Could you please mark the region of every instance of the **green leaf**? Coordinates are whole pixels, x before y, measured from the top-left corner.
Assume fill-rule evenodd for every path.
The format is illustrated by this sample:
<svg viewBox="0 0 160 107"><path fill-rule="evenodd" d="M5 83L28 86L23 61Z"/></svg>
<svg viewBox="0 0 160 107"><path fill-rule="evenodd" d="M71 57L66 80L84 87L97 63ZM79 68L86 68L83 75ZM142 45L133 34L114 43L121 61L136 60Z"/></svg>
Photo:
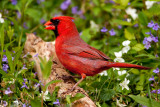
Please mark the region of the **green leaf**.
<svg viewBox="0 0 160 107"><path fill-rule="evenodd" d="M149 98L138 96L133 95L129 95L129 97L130 97L138 103L139 103L145 106L149 107L153 106L151 107L159 107L160 103L160 102L158 102L154 100L151 101L151 105L149 99Z"/></svg>
<svg viewBox="0 0 160 107"><path fill-rule="evenodd" d="M118 19L114 19L110 22L121 25L127 25L131 26L132 24L129 22Z"/></svg>
<svg viewBox="0 0 160 107"><path fill-rule="evenodd" d="M55 83L62 82L62 80L53 80L51 81L45 85L45 89L47 89L49 85Z"/></svg>
<svg viewBox="0 0 160 107"><path fill-rule="evenodd" d="M32 107L41 107L41 101L39 100L31 100L31 102L30 102Z"/></svg>
<svg viewBox="0 0 160 107"><path fill-rule="evenodd" d="M77 93L74 97L71 98L71 102L73 102L80 99L81 98L85 97L86 96L81 93Z"/></svg>
<svg viewBox="0 0 160 107"><path fill-rule="evenodd" d="M71 98L70 100L71 96L72 95L67 95L66 98L67 103L70 104L71 104Z"/></svg>
<svg viewBox="0 0 160 107"><path fill-rule="evenodd" d="M140 51L145 49L143 45L139 43L137 44L131 48L137 51Z"/></svg>
<svg viewBox="0 0 160 107"><path fill-rule="evenodd" d="M115 91L112 89L106 89L105 87L104 91L103 89L100 95L101 100L104 101L108 101L113 97L111 96L115 95Z"/></svg>
<svg viewBox="0 0 160 107"><path fill-rule="evenodd" d="M16 51L16 54L14 58L14 70L18 62L18 60L20 57L22 53L24 47L24 43L23 45L18 51L17 53Z"/></svg>
<svg viewBox="0 0 160 107"><path fill-rule="evenodd" d="M6 54L8 61L8 62L11 72L14 72L14 68L12 58L11 54L8 50L7 48L6 50Z"/></svg>
<svg viewBox="0 0 160 107"><path fill-rule="evenodd" d="M142 12L141 11L138 15L138 18L141 24L145 26L147 26L148 22L146 15Z"/></svg>
<svg viewBox="0 0 160 107"><path fill-rule="evenodd" d="M3 53L4 43L4 24L2 24L0 31L0 46L1 44L0 48L1 46L1 50ZM2 54L1 53L1 55L2 55Z"/></svg>
<svg viewBox="0 0 160 107"><path fill-rule="evenodd" d="M40 61L40 66L43 78L45 79L49 78L51 71L52 65L53 61L52 63L52 58L49 59L51 60L47 61L46 57L43 58L39 57L39 58L41 62Z"/></svg>
<svg viewBox="0 0 160 107"><path fill-rule="evenodd" d="M125 34L125 38L129 40L135 39L135 38L134 34L130 32L129 32L126 28L124 32Z"/></svg>

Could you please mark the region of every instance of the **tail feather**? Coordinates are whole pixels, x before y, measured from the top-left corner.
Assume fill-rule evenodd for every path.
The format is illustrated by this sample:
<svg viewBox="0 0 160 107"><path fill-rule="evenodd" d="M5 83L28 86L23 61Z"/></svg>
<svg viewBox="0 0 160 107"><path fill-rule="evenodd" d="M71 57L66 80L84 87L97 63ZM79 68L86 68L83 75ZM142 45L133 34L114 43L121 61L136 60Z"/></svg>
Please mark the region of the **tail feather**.
<svg viewBox="0 0 160 107"><path fill-rule="evenodd" d="M145 67L138 65L125 63L120 63L116 62L114 63L113 63L107 66L108 67L112 67L125 68L131 68L142 69L146 70L149 69L153 69L149 67Z"/></svg>

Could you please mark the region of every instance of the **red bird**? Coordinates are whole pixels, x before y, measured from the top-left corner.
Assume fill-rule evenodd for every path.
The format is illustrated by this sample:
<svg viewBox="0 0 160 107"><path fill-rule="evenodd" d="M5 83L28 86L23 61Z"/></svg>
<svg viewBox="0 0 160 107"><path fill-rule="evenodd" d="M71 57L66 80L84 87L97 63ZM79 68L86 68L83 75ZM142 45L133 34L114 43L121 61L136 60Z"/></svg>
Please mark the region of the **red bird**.
<svg viewBox="0 0 160 107"><path fill-rule="evenodd" d="M72 90L87 76L93 76L105 70L112 68L112 67L127 68L146 69L150 69L149 67L145 67L133 64L123 63L114 62L107 56L105 54L84 42L80 37L76 27L73 21L74 18L67 16L58 16L60 17L55 17L51 19L47 22L45 24L46 28L44 29L53 30L56 36L55 48L57 56L65 68L74 73L81 75L81 79L73 86L71 90Z"/></svg>

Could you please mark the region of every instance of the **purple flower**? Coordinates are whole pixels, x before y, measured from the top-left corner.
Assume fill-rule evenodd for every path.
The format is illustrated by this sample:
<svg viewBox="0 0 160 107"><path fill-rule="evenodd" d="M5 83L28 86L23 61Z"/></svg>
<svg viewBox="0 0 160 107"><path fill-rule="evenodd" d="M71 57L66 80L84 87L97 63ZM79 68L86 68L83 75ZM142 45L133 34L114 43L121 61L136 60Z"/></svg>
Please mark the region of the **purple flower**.
<svg viewBox="0 0 160 107"><path fill-rule="evenodd" d="M150 32L146 32L145 34L147 34L151 35L151 30Z"/></svg>
<svg viewBox="0 0 160 107"><path fill-rule="evenodd" d="M155 56L155 57L159 57L157 53Z"/></svg>
<svg viewBox="0 0 160 107"><path fill-rule="evenodd" d="M36 88L40 86L40 85L41 84L37 83L33 86Z"/></svg>
<svg viewBox="0 0 160 107"><path fill-rule="evenodd" d="M38 53L36 54L32 57L37 57L37 59L39 54Z"/></svg>
<svg viewBox="0 0 160 107"><path fill-rule="evenodd" d="M144 47L147 49L149 49L151 46L150 42L147 42Z"/></svg>
<svg viewBox="0 0 160 107"><path fill-rule="evenodd" d="M18 10L16 13L17 13L17 18L20 19L21 18L21 14Z"/></svg>
<svg viewBox="0 0 160 107"><path fill-rule="evenodd" d="M150 35L148 38L147 36L147 41L150 42L152 41L152 37Z"/></svg>
<svg viewBox="0 0 160 107"><path fill-rule="evenodd" d="M153 75L150 79L149 77L149 81L153 81L154 80L154 76Z"/></svg>
<svg viewBox="0 0 160 107"><path fill-rule="evenodd" d="M147 26L151 28L154 26L154 22L151 20L150 24L149 22Z"/></svg>
<svg viewBox="0 0 160 107"><path fill-rule="evenodd" d="M107 30L104 26L101 30L101 32L105 32L104 33L108 31L108 28Z"/></svg>
<svg viewBox="0 0 160 107"><path fill-rule="evenodd" d="M3 106L6 107L8 104L6 101L3 101Z"/></svg>
<svg viewBox="0 0 160 107"><path fill-rule="evenodd" d="M27 69L25 63L22 68L23 69Z"/></svg>
<svg viewBox="0 0 160 107"><path fill-rule="evenodd" d="M23 84L21 88L24 88L29 89L27 85L26 86L27 80L26 78L23 78L24 82L21 84Z"/></svg>
<svg viewBox="0 0 160 107"><path fill-rule="evenodd" d="M71 3L71 0L66 0L61 4L60 8L63 10L66 10Z"/></svg>
<svg viewBox="0 0 160 107"><path fill-rule="evenodd" d="M155 68L157 69L153 70L154 73L159 73L159 68Z"/></svg>
<svg viewBox="0 0 160 107"><path fill-rule="evenodd" d="M157 94L160 94L160 89L158 89L157 92Z"/></svg>
<svg viewBox="0 0 160 107"><path fill-rule="evenodd" d="M113 36L117 33L113 30L115 29L111 29L109 32L111 36Z"/></svg>
<svg viewBox="0 0 160 107"><path fill-rule="evenodd" d="M123 27L120 25L118 25L118 29L121 29Z"/></svg>
<svg viewBox="0 0 160 107"><path fill-rule="evenodd" d="M11 88L7 88L7 90L5 90L5 94L8 94L6 95L13 93L10 89Z"/></svg>
<svg viewBox="0 0 160 107"><path fill-rule="evenodd" d="M35 78L37 74L37 73L36 71L34 74Z"/></svg>
<svg viewBox="0 0 160 107"><path fill-rule="evenodd" d="M45 22L46 21L42 18L40 21L41 24L44 24Z"/></svg>
<svg viewBox="0 0 160 107"><path fill-rule="evenodd" d="M2 62L8 62L7 57L6 55L3 55Z"/></svg>
<svg viewBox="0 0 160 107"><path fill-rule="evenodd" d="M72 7L72 14L77 14L78 10L78 6L74 6L76 7Z"/></svg>
<svg viewBox="0 0 160 107"><path fill-rule="evenodd" d="M153 36L152 39L155 43L158 42L158 36L156 37Z"/></svg>
<svg viewBox="0 0 160 107"><path fill-rule="evenodd" d="M152 90L151 93L157 93L157 90Z"/></svg>
<svg viewBox="0 0 160 107"><path fill-rule="evenodd" d="M24 81L23 84L21 88L24 88L29 89L27 85L26 85Z"/></svg>
<svg viewBox="0 0 160 107"><path fill-rule="evenodd" d="M153 30L157 30L156 31L160 28L157 22L155 25L154 23Z"/></svg>
<svg viewBox="0 0 160 107"><path fill-rule="evenodd" d="M17 4L17 0L11 0L12 5L16 5Z"/></svg>
<svg viewBox="0 0 160 107"><path fill-rule="evenodd" d="M37 0L37 3L40 4L40 3L46 1L44 0Z"/></svg>
<svg viewBox="0 0 160 107"><path fill-rule="evenodd" d="M8 64L3 64L3 67L2 68L4 72L5 70L6 74L9 67Z"/></svg>
<svg viewBox="0 0 160 107"><path fill-rule="evenodd" d="M27 107L26 104L22 104L24 105L21 107Z"/></svg>
<svg viewBox="0 0 160 107"><path fill-rule="evenodd" d="M134 27L138 27L140 25L136 24L135 23Z"/></svg>
<svg viewBox="0 0 160 107"><path fill-rule="evenodd" d="M24 22L23 25L24 28L27 29L28 29L27 25L26 24L28 23Z"/></svg>
<svg viewBox="0 0 160 107"><path fill-rule="evenodd" d="M132 3L128 2L128 6L129 5Z"/></svg>
<svg viewBox="0 0 160 107"><path fill-rule="evenodd" d="M53 104L61 106L60 105L59 99L58 98L54 103L53 101Z"/></svg>

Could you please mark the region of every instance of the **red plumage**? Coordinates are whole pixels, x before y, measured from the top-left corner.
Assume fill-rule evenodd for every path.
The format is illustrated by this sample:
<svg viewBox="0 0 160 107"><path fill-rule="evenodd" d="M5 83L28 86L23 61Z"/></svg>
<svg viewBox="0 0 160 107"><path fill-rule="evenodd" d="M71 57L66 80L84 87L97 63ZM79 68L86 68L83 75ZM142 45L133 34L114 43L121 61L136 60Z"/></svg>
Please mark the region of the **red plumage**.
<svg viewBox="0 0 160 107"><path fill-rule="evenodd" d="M85 77L86 76L93 76L105 70L109 69L113 67L127 68L146 69L150 69L150 68L137 65L133 64L123 63L113 62L110 58L100 51L90 46L81 39L78 32L76 27L73 21L74 18L67 16L58 16L60 17L55 17L53 18L45 24L46 28L47 29L52 30L57 33L55 33L57 38L56 39L55 48L57 56L62 64L66 68L70 71L77 74L82 75L82 78L72 89L82 81Z"/></svg>

